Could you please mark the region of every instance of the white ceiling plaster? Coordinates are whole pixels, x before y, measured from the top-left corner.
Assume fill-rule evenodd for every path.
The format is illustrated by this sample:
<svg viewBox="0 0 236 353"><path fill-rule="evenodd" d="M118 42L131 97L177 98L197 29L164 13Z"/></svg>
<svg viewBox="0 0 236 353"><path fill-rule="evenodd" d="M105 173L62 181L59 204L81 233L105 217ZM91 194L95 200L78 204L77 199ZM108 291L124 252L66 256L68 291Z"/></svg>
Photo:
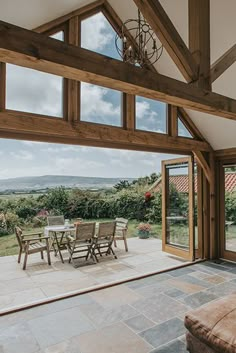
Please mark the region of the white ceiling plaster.
<svg viewBox="0 0 236 353"><path fill-rule="evenodd" d="M32 29L50 21L66 14L90 3L94 1L86 0L22 0L0 0L0 19L7 22L29 29Z"/></svg>
<svg viewBox="0 0 236 353"><path fill-rule="evenodd" d="M30 29L52 20L87 4L93 2L88 0L21 0L19 5L19 0L0 0L1 20L8 22ZM211 10L211 62L213 62L226 51L235 43L236 24L235 20L236 4L236 0L210 0ZM210 115L188 110L189 115L202 133L211 144L214 149L236 147L236 121L229 120ZM162 5L179 32L186 44L188 43L188 0L160 0ZM213 85L213 91L236 99L236 63L217 79ZM137 8L132 0L109 0L109 2L119 16L123 20L136 16ZM165 51L156 65L157 70L164 75L181 80L184 80L178 69Z"/></svg>
<svg viewBox="0 0 236 353"><path fill-rule="evenodd" d="M215 150L236 147L236 121L222 118L208 114L198 112L186 109L187 113L190 115L192 120L202 133L203 135Z"/></svg>

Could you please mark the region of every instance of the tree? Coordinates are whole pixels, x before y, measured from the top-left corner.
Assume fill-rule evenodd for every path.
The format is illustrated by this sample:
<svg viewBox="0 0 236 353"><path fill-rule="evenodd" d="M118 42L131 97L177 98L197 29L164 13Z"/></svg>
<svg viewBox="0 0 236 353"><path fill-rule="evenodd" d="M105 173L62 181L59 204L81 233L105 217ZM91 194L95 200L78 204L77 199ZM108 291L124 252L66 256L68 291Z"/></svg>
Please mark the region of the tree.
<svg viewBox="0 0 236 353"><path fill-rule="evenodd" d="M45 208L49 210L53 210L55 213L60 214L67 216L68 212L68 193L65 189L64 187L60 187L50 190L45 199Z"/></svg>
<svg viewBox="0 0 236 353"><path fill-rule="evenodd" d="M122 189L126 189L130 187L132 185L127 181L129 180L121 180L116 184L115 183L114 187L117 191L121 191Z"/></svg>

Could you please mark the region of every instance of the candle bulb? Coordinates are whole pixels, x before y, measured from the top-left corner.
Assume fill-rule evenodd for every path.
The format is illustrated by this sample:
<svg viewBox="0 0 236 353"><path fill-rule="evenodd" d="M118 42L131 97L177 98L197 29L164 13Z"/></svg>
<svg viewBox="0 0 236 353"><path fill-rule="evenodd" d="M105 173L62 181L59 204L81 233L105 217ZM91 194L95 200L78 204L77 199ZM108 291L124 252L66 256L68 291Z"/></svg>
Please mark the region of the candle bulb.
<svg viewBox="0 0 236 353"><path fill-rule="evenodd" d="M147 57L147 47L145 46L144 52L146 59Z"/></svg>

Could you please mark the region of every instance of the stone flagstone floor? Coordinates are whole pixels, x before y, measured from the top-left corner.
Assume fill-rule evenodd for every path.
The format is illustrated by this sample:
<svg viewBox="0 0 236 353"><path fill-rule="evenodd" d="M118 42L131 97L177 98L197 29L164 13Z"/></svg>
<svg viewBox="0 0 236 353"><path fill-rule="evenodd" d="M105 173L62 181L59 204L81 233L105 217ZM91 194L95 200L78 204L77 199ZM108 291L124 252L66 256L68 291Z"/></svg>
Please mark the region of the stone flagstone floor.
<svg viewBox="0 0 236 353"><path fill-rule="evenodd" d="M124 284L44 305L5 316L0 318L0 353L95 353L186 353L185 346L185 330L183 322L185 313L192 309L201 306L231 293L236 293L236 264L223 262L219 264L211 262L202 263L137 280Z"/></svg>
<svg viewBox="0 0 236 353"><path fill-rule="evenodd" d="M171 256L166 253L162 252L161 240L152 238L148 239L128 238L129 252L125 252L123 241L118 241L118 248L115 248L118 258L117 260L110 256L101 258L99 263L82 266L75 268L68 262L68 255L67 251L62 252L65 260L64 264L56 257L52 253L52 266L48 266L46 260L42 261L39 254L34 254L29 256L26 272L22 270L22 265L17 264L17 256L0 257L0 311L10 307L22 305L34 301L43 300L47 298L90 287L142 275L148 273L171 268L181 265L186 262L180 258ZM82 264L82 259L79 263Z"/></svg>

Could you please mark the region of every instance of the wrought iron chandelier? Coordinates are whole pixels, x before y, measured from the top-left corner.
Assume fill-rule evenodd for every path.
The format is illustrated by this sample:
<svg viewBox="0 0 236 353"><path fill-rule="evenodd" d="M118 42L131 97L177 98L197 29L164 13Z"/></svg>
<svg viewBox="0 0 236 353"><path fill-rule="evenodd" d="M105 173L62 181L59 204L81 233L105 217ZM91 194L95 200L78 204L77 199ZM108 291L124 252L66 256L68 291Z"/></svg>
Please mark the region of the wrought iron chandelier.
<svg viewBox="0 0 236 353"><path fill-rule="evenodd" d="M141 15L140 11L138 10L138 19L129 19L124 22L121 29L121 32L116 34L115 41L115 45L118 53L122 60L129 63L142 66L154 64L161 56L163 51L163 47L158 40L151 27Z"/></svg>

